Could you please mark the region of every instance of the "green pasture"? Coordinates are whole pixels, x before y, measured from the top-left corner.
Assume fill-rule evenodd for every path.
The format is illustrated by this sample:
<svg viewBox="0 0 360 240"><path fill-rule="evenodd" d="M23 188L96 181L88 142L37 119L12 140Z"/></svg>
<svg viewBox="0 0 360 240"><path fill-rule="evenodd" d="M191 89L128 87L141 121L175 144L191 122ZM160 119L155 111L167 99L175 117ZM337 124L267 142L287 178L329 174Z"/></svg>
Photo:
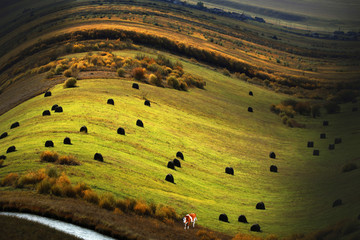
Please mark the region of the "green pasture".
<svg viewBox="0 0 360 240"><path fill-rule="evenodd" d="M0 134L7 131L9 136L0 140L0 155L5 154L8 147L15 145L18 151L6 154L5 167L0 169L0 178L12 172L23 173L52 165L40 162L40 152L50 149L44 147L46 139L54 141L55 147L51 149L61 154L72 154L81 162L80 166L58 166L69 175L72 182L86 182L99 193L112 192L117 198L132 197L172 206L180 213L196 212L200 225L234 235L239 232L248 233L252 224L259 223L263 232L257 235L264 236L273 233L283 236L295 233L313 231L346 218L355 218L360 212L359 169L345 174L340 171L343 164L353 161L360 165L359 112L351 112L352 104L342 105L341 113L334 115L323 114L319 119L296 116L297 121L307 124L306 129L291 129L282 124L278 116L269 111L270 104L277 103L289 97L224 75L208 67L181 58L185 71L204 78L207 83L205 90L193 88L186 92L139 83L140 90L131 89L132 81L128 79L101 79L79 80L76 88L64 89L61 84L52 88L52 97L36 96L0 116ZM166 168L167 162L174 159L177 151L182 151L185 159L181 161L182 167L174 170ZM50 110L53 104L58 104L64 108L64 113L51 112L51 116L42 116L43 110ZM315 141L315 149L320 149L320 156L312 156L312 150L306 147L308 140ZM342 137L343 143L337 145L334 151L327 150L328 144L333 142L335 137ZM137 51L123 51L114 53L121 56L135 56ZM340 197L345 205L332 209L332 202ZM222 212L228 215L230 223L219 222L218 217ZM261 201L265 202L266 210L255 210L255 204ZM251 224L238 223L237 219L243 213ZM96 152L103 154L104 162L94 161L93 157ZM175 177L175 185L164 180L169 172ZM234 167L234 176L225 174L225 167ZM268 170L273 163L278 167L279 173L272 173ZM117 135L118 127L124 127L127 136ZM64 137L70 137L73 145L63 145ZM10 124L19 120L20 127L10 130ZM84 125L88 127L88 134L80 133L79 128ZM144 129L136 126L137 118L144 122ZM114 98L115 106L106 104L108 98ZM144 99L151 100L151 108L144 105ZM323 119L329 120L330 126L322 127ZM276 152L276 159L268 158L271 151ZM319 139L322 132L327 133L327 139ZM249 105L255 110L252 114L247 111ZM254 96L247 94L251 90Z"/></svg>

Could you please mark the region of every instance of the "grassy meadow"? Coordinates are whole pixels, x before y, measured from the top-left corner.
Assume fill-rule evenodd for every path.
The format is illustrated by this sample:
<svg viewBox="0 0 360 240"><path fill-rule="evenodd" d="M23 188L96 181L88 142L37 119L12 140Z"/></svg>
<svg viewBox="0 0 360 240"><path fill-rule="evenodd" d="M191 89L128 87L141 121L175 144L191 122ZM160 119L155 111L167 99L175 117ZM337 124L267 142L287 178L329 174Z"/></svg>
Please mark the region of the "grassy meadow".
<svg viewBox="0 0 360 240"><path fill-rule="evenodd" d="M0 154L5 154L8 147L15 145L18 151L8 154L0 173L0 179L12 172L23 173L52 165L40 162L40 153L50 148L44 148L45 141L52 140L55 146L51 149L62 155L73 155L81 162L81 166L57 166L61 170L65 171L73 183L85 182L98 193L110 192L119 198L130 197L172 206L180 213L196 212L201 226L234 235L239 232L249 233L251 224L259 223L262 230L259 236L274 234L282 236L313 231L347 218L354 219L360 212L359 200L360 170L342 173L341 167L350 161L360 165L359 130L357 123L360 119L360 112L351 112L351 108L359 103L351 103L341 106L341 113L328 116L324 111L319 119L296 116L297 121L307 124L305 129L285 127L277 115L270 112L270 104L280 102L290 97L224 75L216 70L185 59L180 59L186 72L203 78L206 82L205 90L193 88L186 92L139 83L140 90L131 88L132 80L119 78L78 80L76 88L65 88L57 84L51 91L52 97L36 96L0 116L0 133L8 132L9 136L0 140ZM182 151L185 160L181 162L182 167L173 170L166 167L167 162L174 159L177 151ZM58 104L64 108L64 113L51 112L51 116L42 116L43 110L50 110L53 104ZM320 156L312 156L312 149L305 147L309 140L315 141L315 149L320 149ZM337 144L335 151L328 150L328 144L333 142L335 137L342 137L343 143ZM138 52L129 50L114 52L118 56L135 56ZM219 222L218 217L222 212L228 215L230 223ZM245 214L250 224L238 223L237 219L240 214ZM175 177L175 185L164 180L169 172ZM344 204L332 209L332 202L340 197ZM103 154L104 162L92 160L96 152ZM267 210L256 210L255 205L262 200ZM234 176L225 174L225 167L234 167ZM272 173L268 170L273 163L279 168L279 173ZM126 136L116 134L119 127L124 127ZM63 145L64 137L69 137L73 145ZM10 125L18 120L20 127L10 130ZM144 122L144 128L135 126L138 118ZM87 126L88 134L78 132L83 125ZM108 98L114 99L115 106L106 104ZM330 126L322 127L323 119L329 120ZM276 152L276 159L268 158L271 151ZM145 99L150 100L151 107L143 105ZM319 139L322 132L328 134L326 139ZM247 111L249 106L254 109L253 114ZM254 96L249 96L249 91L253 91ZM175 56L167 55L174 60Z"/></svg>

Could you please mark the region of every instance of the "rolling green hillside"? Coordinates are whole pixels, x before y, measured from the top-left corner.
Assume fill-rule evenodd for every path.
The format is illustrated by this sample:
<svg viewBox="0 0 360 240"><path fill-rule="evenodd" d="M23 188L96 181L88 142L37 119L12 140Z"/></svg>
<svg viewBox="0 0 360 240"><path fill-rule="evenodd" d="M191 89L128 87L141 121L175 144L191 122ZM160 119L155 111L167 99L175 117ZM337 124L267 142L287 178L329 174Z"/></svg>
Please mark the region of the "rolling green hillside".
<svg viewBox="0 0 360 240"><path fill-rule="evenodd" d="M9 136L0 140L0 155L5 154L8 147L14 145L18 151L8 154L0 173L0 178L12 172L24 172L49 166L40 161L40 153L50 149L44 147L45 141L52 140L56 146L52 149L60 154L72 154L81 162L80 166L62 166L73 182L86 182L99 193L110 192L119 197L133 197L173 206L180 213L197 212L199 224L215 230L233 234L240 232L250 233L250 225L259 223L263 232L258 235L265 236L271 233L284 236L294 233L313 231L347 218L354 219L360 214L360 169L343 174L341 167L350 161L360 165L359 130L360 113L350 111L357 103L342 105L340 114L328 115L323 112L321 117L315 119L299 116L295 117L298 121L307 124L305 129L287 127L281 123L280 118L269 110L271 104L279 102L290 97L224 75L212 69L185 59L181 59L185 71L205 79L207 84L205 90L193 88L186 92L139 83L140 90L131 88L132 81L120 78L79 80L76 88L64 89L62 85L56 85L51 91L52 97L36 96L0 116L0 133L8 132ZM174 159L177 151L182 151L184 155L181 168L173 170L166 167L167 162ZM51 116L42 116L43 110L50 110L54 103L63 107L64 113L51 112ZM312 156L312 149L307 148L307 141L315 141L315 149L320 149L320 156ZM333 142L336 136L343 139L333 151L328 150L328 144ZM138 51L120 51L115 53L122 56L135 56ZM222 212L228 215L230 223L219 222L218 217ZM250 224L238 223L237 219L240 214L245 214ZM93 157L96 152L103 154L104 162L94 161ZM169 172L175 177L175 185L164 180ZM340 197L344 204L332 209L332 202ZM262 200L267 210L256 210L255 205ZM225 174L225 167L234 167L234 176ZM70 137L73 145L63 145L64 137ZM270 165L277 165L279 172L273 173L269 171ZM124 127L126 136L117 134L118 127ZM87 126L88 134L78 132L83 125ZM17 121L21 124L18 128L10 129L10 125ZM145 128L137 127L135 123L140 118ZM268 158L271 151L276 152L276 159ZM114 99L115 105L105 104L109 98ZM323 128L322 123L324 119L330 122L329 126ZM151 107L143 105L146 98L151 101ZM327 134L327 139L319 139L322 132ZM254 109L253 114L247 111L249 106ZM249 96L249 91L253 91L254 96Z"/></svg>

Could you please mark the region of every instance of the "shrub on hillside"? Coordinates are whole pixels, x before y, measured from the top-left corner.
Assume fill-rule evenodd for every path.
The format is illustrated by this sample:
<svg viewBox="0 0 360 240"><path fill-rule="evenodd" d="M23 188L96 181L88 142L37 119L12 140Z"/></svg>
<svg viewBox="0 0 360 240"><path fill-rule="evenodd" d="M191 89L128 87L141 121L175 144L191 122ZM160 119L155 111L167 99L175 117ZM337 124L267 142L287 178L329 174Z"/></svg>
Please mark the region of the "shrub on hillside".
<svg viewBox="0 0 360 240"><path fill-rule="evenodd" d="M198 230L196 234L197 237L202 240L221 240L215 236L213 232L209 232L205 230L201 229L202 230Z"/></svg>
<svg viewBox="0 0 360 240"><path fill-rule="evenodd" d="M162 220L167 219L178 219L178 217L174 208L167 206L158 206L156 210L155 215L156 217Z"/></svg>
<svg viewBox="0 0 360 240"><path fill-rule="evenodd" d="M151 210L149 206L148 206L146 202L142 201L137 201L134 207L134 212L139 215L144 215L148 216L151 215Z"/></svg>
<svg viewBox="0 0 360 240"><path fill-rule="evenodd" d="M78 196L82 198L84 197L85 191L90 190L90 188L87 184L83 183L78 183L74 188L75 191Z"/></svg>
<svg viewBox="0 0 360 240"><path fill-rule="evenodd" d="M357 164L353 163L349 163L345 165L342 167L342 172L349 172L358 168Z"/></svg>
<svg viewBox="0 0 360 240"><path fill-rule="evenodd" d="M173 76L169 76L167 79L167 85L172 88L176 89L180 89L180 85L178 80L177 78Z"/></svg>
<svg viewBox="0 0 360 240"><path fill-rule="evenodd" d="M321 106L317 104L315 104L311 106L311 114L313 118L319 117L320 116L320 112Z"/></svg>
<svg viewBox="0 0 360 240"><path fill-rule="evenodd" d="M37 188L36 188L38 193L43 194L49 194L51 191L52 186L55 182L55 180L47 177L48 178L44 178L37 186Z"/></svg>
<svg viewBox="0 0 360 240"><path fill-rule="evenodd" d="M132 76L137 80L143 80L145 76L145 69L141 67L137 67L133 69L132 72Z"/></svg>
<svg viewBox="0 0 360 240"><path fill-rule="evenodd" d="M149 77L149 81L150 83L160 87L162 86L162 82L161 78L158 77L154 74L150 74Z"/></svg>
<svg viewBox="0 0 360 240"><path fill-rule="evenodd" d="M248 235L243 233L239 233L233 237L232 240L263 240L263 238L254 236L252 235Z"/></svg>
<svg viewBox="0 0 360 240"><path fill-rule="evenodd" d="M16 183L19 177L18 173L10 173L4 177L1 182L1 186L14 186Z"/></svg>
<svg viewBox="0 0 360 240"><path fill-rule="evenodd" d="M100 207L108 210L114 210L116 201L115 200L114 196L112 194L108 193L106 194L105 194L100 198L99 205Z"/></svg>
<svg viewBox="0 0 360 240"><path fill-rule="evenodd" d="M90 189L83 191L83 199L87 201L88 202L95 204L98 204L99 202L99 198L97 194Z"/></svg>
<svg viewBox="0 0 360 240"><path fill-rule="evenodd" d="M68 78L72 76L72 71L69 69L68 69L64 71L63 74L64 76Z"/></svg>
<svg viewBox="0 0 360 240"><path fill-rule="evenodd" d="M64 88L71 88L75 87L77 82L76 78L72 77L71 77L67 79L64 84Z"/></svg>
<svg viewBox="0 0 360 240"><path fill-rule="evenodd" d="M75 166L80 165L79 161L77 161L75 157L71 155L67 156L63 156L59 157L57 161L55 162L61 165L70 165Z"/></svg>
<svg viewBox="0 0 360 240"><path fill-rule="evenodd" d="M117 73L119 77L124 77L126 72L125 69L121 68L119 68L118 70L117 68Z"/></svg>
<svg viewBox="0 0 360 240"><path fill-rule="evenodd" d="M21 188L27 185L34 185L42 181L47 176L45 172L45 169L41 169L36 172L30 172L20 177L17 182L16 185L17 188Z"/></svg>
<svg viewBox="0 0 360 240"><path fill-rule="evenodd" d="M57 178L59 175L56 167L53 167L49 168L46 172L47 175L51 178Z"/></svg>
<svg viewBox="0 0 360 240"><path fill-rule="evenodd" d="M58 65L55 67L54 74L58 75L62 73L64 71L64 67L62 65Z"/></svg>
<svg viewBox="0 0 360 240"><path fill-rule="evenodd" d="M3 166L4 160L0 160L0 168L4 167Z"/></svg>

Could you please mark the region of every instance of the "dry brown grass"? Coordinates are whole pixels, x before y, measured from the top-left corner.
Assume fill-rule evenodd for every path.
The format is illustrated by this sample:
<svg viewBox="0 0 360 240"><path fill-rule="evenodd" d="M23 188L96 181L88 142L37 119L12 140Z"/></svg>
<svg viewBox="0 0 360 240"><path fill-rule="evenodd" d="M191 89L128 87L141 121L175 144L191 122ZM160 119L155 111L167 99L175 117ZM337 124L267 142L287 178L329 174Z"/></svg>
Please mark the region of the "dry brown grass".
<svg viewBox="0 0 360 240"><path fill-rule="evenodd" d="M19 177L19 174L17 173L10 173L4 177L1 182L1 186L14 186Z"/></svg>

